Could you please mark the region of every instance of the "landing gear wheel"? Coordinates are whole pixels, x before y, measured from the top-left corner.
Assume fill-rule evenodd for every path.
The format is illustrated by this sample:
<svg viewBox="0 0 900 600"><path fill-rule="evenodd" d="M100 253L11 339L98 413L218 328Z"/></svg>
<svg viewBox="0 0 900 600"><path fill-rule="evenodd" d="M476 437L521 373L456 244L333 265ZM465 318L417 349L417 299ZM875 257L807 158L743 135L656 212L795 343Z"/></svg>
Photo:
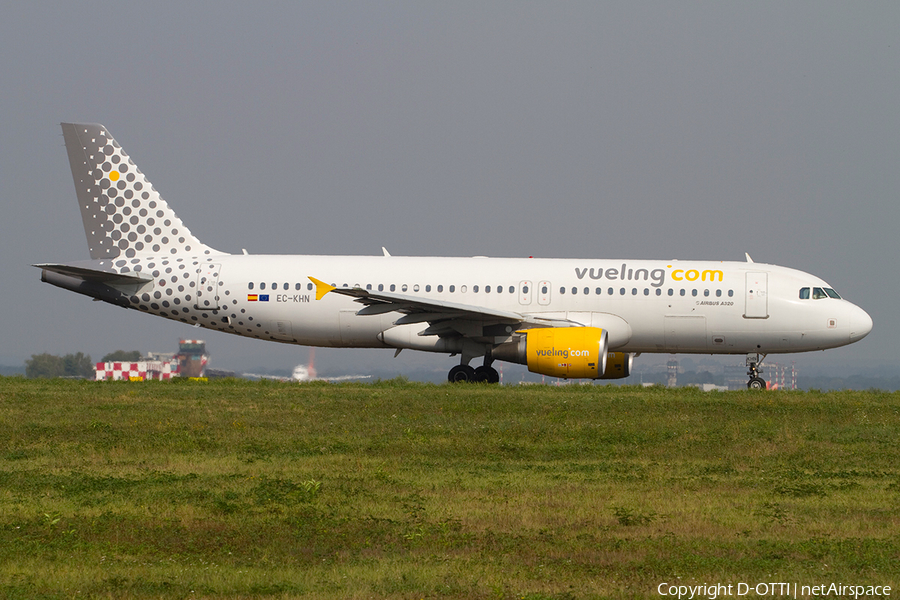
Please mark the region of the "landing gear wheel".
<svg viewBox="0 0 900 600"><path fill-rule="evenodd" d="M765 390L767 389L767 382L763 379L759 377L751 378L747 385L748 389Z"/></svg>
<svg viewBox="0 0 900 600"><path fill-rule="evenodd" d="M751 353L747 355L746 363L748 368L747 374L750 378L747 385L748 389L763 390L767 390L767 382L759 375L762 371L761 367L766 355L757 353Z"/></svg>
<svg viewBox="0 0 900 600"><path fill-rule="evenodd" d="M486 382L491 384L498 383L500 379L499 374L494 368L486 366L480 366L474 369L474 381L479 382Z"/></svg>
<svg viewBox="0 0 900 600"><path fill-rule="evenodd" d="M448 380L453 383L463 383L476 381L476 373L475 369L468 365L457 365L450 370L448 376Z"/></svg>

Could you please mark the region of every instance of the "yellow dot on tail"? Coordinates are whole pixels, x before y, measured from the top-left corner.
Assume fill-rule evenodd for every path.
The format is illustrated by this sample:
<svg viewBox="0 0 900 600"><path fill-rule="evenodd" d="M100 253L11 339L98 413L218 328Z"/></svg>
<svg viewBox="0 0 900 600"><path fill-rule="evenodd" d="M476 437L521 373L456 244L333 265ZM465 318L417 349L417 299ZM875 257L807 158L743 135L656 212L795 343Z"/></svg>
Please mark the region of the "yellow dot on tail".
<svg viewBox="0 0 900 600"><path fill-rule="evenodd" d="M112 181L116 181L119 179L119 175L118 171L111 171L109 175L109 179Z"/></svg>

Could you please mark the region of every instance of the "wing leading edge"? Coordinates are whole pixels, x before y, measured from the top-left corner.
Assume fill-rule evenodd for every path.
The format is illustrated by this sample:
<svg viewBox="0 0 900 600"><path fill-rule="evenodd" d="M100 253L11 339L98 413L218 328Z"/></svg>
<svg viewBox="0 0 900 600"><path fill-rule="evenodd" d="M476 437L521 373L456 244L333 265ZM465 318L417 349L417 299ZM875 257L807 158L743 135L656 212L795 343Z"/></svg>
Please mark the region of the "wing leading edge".
<svg viewBox="0 0 900 600"><path fill-rule="evenodd" d="M512 311L498 310L480 306L463 304L388 292L376 292L358 287L335 287L313 277L308 277L316 285L316 299L320 300L329 292L353 298L357 302L365 306L355 313L360 316L377 315L392 312L398 312L404 315L394 322L396 326L421 323L428 323L428 327L420 332L419 336L440 335L457 335L474 338L508 333L515 330L539 327L577 327L583 324L561 319L543 318ZM502 331L494 333L486 330L494 325L500 326Z"/></svg>

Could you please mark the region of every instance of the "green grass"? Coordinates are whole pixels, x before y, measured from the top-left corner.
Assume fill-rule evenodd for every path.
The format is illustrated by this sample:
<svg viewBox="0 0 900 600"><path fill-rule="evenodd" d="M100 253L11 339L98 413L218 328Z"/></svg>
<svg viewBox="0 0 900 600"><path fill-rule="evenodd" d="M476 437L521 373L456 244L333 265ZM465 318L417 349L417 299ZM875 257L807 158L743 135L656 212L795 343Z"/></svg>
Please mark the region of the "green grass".
<svg viewBox="0 0 900 600"><path fill-rule="evenodd" d="M0 377L0 598L529 598L657 598L657 585L785 581L808 585L835 583L900 586L900 394L873 392L704 392L655 388L431 385L391 381L369 384L288 384L273 382L87 382Z"/></svg>

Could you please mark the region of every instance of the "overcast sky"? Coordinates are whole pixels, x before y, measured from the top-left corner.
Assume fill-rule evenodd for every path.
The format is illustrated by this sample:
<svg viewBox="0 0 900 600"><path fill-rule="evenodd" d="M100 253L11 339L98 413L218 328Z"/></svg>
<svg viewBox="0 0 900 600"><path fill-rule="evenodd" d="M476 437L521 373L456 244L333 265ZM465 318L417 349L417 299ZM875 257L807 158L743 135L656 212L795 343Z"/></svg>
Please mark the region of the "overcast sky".
<svg viewBox="0 0 900 600"><path fill-rule="evenodd" d="M196 236L215 249L232 252L316 254L380 254L384 245L395 255L462 255L743 260L780 264L814 273L873 316L875 331L852 347L793 357L801 367L900 365L894 349L899 336L897 252L900 203L900 5L896 2L628 2L611 3L437 2L387 3L333 2L9 3L0 22L0 199L0 267L3 275L1 364L22 364L31 354L84 351L96 359L112 349L174 351L178 338L206 338L216 367L290 366L306 360L306 348L247 340L121 309L44 284L32 264L89 258L59 124L60 120L104 123ZM451 367L456 359L406 352L393 362L392 351L317 351L318 367L355 371L379 365Z"/></svg>

